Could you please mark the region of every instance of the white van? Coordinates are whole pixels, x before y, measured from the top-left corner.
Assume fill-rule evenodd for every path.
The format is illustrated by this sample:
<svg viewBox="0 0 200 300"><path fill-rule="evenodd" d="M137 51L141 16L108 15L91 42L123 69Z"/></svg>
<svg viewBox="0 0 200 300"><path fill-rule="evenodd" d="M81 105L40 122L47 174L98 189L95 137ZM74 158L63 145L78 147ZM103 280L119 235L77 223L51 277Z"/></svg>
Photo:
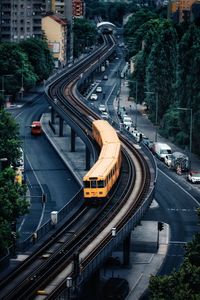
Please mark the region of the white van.
<svg viewBox="0 0 200 300"><path fill-rule="evenodd" d="M171 147L168 145L164 143L155 142L153 145L152 150L153 152L159 159L164 160L165 156L171 154L172 152Z"/></svg>
<svg viewBox="0 0 200 300"><path fill-rule="evenodd" d="M131 117L125 116L123 118L123 125L126 126L131 127L132 125L132 121Z"/></svg>

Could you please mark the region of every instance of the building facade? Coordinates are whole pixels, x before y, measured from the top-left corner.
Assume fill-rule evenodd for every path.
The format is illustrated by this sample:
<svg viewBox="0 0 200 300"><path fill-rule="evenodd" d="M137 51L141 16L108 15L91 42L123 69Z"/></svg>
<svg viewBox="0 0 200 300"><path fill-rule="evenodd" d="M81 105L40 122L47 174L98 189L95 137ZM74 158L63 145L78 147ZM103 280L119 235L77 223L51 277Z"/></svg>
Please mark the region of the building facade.
<svg viewBox="0 0 200 300"><path fill-rule="evenodd" d="M18 42L18 41L32 37L42 37L41 23L42 15L50 9L50 1L44 0L1 0L0 3L0 41L13 41Z"/></svg>
<svg viewBox="0 0 200 300"><path fill-rule="evenodd" d="M192 6L198 1L194 0L173 0L169 2L168 7L168 18L172 19L175 23L182 23L183 21L188 22L190 22L192 18Z"/></svg>
<svg viewBox="0 0 200 300"><path fill-rule="evenodd" d="M64 66L66 65L67 57L66 51L67 47L67 21L58 17L55 15L50 15L42 18L42 29L44 33L48 43L48 45L51 51L54 58L55 66L55 67L59 68Z"/></svg>
<svg viewBox="0 0 200 300"><path fill-rule="evenodd" d="M85 12L85 5L83 0L62 0L56 1L58 0L52 0L51 3L51 8L52 12L62 18L67 18L68 20L70 16L75 17L83 17Z"/></svg>

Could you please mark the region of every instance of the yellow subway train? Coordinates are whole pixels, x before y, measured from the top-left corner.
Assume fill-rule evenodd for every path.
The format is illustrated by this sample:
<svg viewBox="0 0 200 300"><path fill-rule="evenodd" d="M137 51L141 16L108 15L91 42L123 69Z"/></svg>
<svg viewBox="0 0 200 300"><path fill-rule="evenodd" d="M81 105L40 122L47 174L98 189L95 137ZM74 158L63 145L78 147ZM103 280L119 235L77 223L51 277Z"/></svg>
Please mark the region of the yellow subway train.
<svg viewBox="0 0 200 300"><path fill-rule="evenodd" d="M84 197L87 202L100 202L107 197L109 192L115 183L120 173L121 163L121 143L114 128L105 120L95 120L92 124L92 128L93 136L101 148L101 151L98 159L91 169L87 173L83 179L84 189Z"/></svg>

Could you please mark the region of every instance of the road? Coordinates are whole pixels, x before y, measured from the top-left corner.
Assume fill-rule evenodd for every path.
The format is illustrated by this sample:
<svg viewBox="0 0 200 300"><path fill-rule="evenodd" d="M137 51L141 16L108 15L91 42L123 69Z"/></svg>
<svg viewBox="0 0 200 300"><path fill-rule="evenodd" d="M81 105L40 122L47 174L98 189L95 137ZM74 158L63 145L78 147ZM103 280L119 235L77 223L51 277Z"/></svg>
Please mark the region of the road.
<svg viewBox="0 0 200 300"><path fill-rule="evenodd" d="M47 221L50 217L51 211L59 210L75 195L79 188L77 183L70 171L66 169L66 165L62 161L44 135L36 137L31 135L30 126L33 120L39 120L42 114L48 110L48 104L43 95L42 95L27 105L10 110L10 111L20 126L20 134L22 139L25 156L25 167L26 179L30 193L30 213L19 220L18 224L18 228L22 240L29 236L35 230ZM47 196L47 202L43 206L41 196L44 192Z"/></svg>

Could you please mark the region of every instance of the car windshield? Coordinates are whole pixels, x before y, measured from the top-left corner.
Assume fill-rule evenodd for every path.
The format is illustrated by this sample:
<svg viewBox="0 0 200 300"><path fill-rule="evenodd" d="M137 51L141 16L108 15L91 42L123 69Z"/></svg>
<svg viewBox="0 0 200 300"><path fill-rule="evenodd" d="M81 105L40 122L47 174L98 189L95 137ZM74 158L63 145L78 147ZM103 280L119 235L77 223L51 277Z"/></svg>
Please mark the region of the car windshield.
<svg viewBox="0 0 200 300"><path fill-rule="evenodd" d="M163 154L170 154L171 150L166 150L168 149L164 150L161 150L160 153Z"/></svg>
<svg viewBox="0 0 200 300"><path fill-rule="evenodd" d="M191 175L195 177L200 177L200 172L191 172Z"/></svg>

